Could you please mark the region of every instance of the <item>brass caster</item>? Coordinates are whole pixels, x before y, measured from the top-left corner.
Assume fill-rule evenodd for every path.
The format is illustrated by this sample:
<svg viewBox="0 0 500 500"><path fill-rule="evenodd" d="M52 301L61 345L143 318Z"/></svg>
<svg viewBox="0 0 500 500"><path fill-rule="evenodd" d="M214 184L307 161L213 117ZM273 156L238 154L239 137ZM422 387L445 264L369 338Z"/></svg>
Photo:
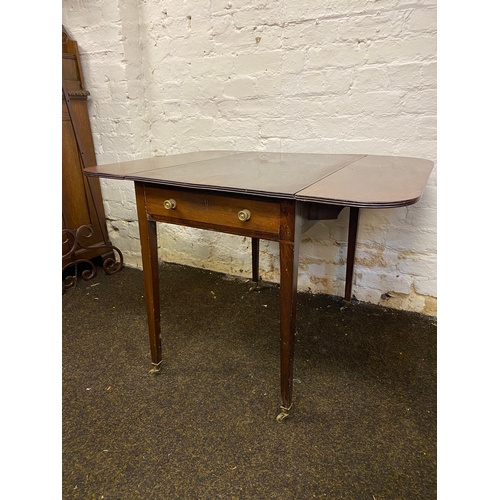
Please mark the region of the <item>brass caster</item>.
<svg viewBox="0 0 500 500"><path fill-rule="evenodd" d="M249 292L259 291L263 289L264 288L262 282L259 280L256 284L255 281L251 287L250 286Z"/></svg>
<svg viewBox="0 0 500 500"><path fill-rule="evenodd" d="M276 418L276 421L281 423L282 422L289 416L289 414L285 412L282 412L278 414Z"/></svg>
<svg viewBox="0 0 500 500"><path fill-rule="evenodd" d="M158 362L160 363L152 363L153 367L153 368L150 369L148 373L152 375L156 375L156 374L160 373L161 369L161 365L162 361Z"/></svg>
<svg viewBox="0 0 500 500"><path fill-rule="evenodd" d="M259 292L262 290L268 289L273 287L273 285L265 282L259 279L259 281L257 282L253 282L252 286L249 288L249 292Z"/></svg>
<svg viewBox="0 0 500 500"><path fill-rule="evenodd" d="M282 422L289 416L291 408L291 406L288 408L281 407L281 411L282 410L278 415L277 414L276 421L281 423Z"/></svg>
<svg viewBox="0 0 500 500"><path fill-rule="evenodd" d="M351 304L351 302L345 300L344 299L343 304L340 308L340 312L344 312Z"/></svg>

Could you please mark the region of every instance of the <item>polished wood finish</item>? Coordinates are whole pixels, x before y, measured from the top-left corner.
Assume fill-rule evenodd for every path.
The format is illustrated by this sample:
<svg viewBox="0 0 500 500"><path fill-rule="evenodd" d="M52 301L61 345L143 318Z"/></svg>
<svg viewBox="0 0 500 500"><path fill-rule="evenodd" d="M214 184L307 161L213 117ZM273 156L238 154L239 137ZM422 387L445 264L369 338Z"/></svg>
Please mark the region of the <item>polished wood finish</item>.
<svg viewBox="0 0 500 500"><path fill-rule="evenodd" d="M148 182L165 185L211 190L227 193L241 193L343 206L355 206L367 208L392 208L410 205L418 201L423 192L433 167L432 161L415 158L366 155L305 154L283 153L263 153L216 151L208 151L129 161L85 169L88 177L103 177Z"/></svg>
<svg viewBox="0 0 500 500"><path fill-rule="evenodd" d="M161 158L149 158L88 169L87 175L105 176L111 178L143 181L175 186L213 190L218 192L260 195L291 199L295 199L295 194L302 189L332 173L340 170L356 160L363 158L363 155L326 155L282 153L228 152L212 152L204 159L200 156L189 164L184 155L174 155Z"/></svg>
<svg viewBox="0 0 500 500"><path fill-rule="evenodd" d="M359 214L359 207L350 207L349 212L349 219L348 240L346 270L346 280L344 300L347 302L351 302L352 292L352 287L355 253L357 237Z"/></svg>
<svg viewBox="0 0 500 500"><path fill-rule="evenodd" d="M331 174L303 189L296 194L297 199L324 203L369 208L392 208L411 205L419 200L423 192L430 174L433 168L433 163L427 160L404 157L376 156L371 155L359 159L351 163L344 168Z"/></svg>
<svg viewBox="0 0 500 500"><path fill-rule="evenodd" d="M146 196L146 187L141 183L135 183L135 189L142 257L148 325L152 361L154 365L160 365L162 358L160 320L160 300L158 270L158 252L157 231L156 222L148 218Z"/></svg>
<svg viewBox="0 0 500 500"><path fill-rule="evenodd" d="M294 348L295 344L299 250L301 234L319 220L336 219L343 208L350 207L345 299L350 301L359 213L359 207L380 208L414 203L421 195L433 163L417 159L378 157L362 155L323 155L211 151L132 161L86 169L87 176L134 180L143 263L152 362L157 367L161 361L160 306L156 222L163 222L241 235L252 238L252 280L258 282L259 239L278 240L280 256L280 368L281 412L276 419L281 420L287 416L292 405ZM250 219L247 212L240 220L239 212L250 210ZM379 176L389 186L380 186Z"/></svg>
<svg viewBox="0 0 500 500"><path fill-rule="evenodd" d="M301 228L303 224L302 205L295 201L282 201L281 206L279 250L280 254L280 353L281 407L283 411L288 412L292 405L294 351L296 330L297 288L298 273L299 251Z"/></svg>
<svg viewBox="0 0 500 500"><path fill-rule="evenodd" d="M91 167L96 165L96 160L87 104L89 93L85 88L83 75L81 67L77 42L71 39L63 26L62 39L62 83L63 87L62 100L62 229L75 230L81 226L92 225L92 234L85 243L86 247L94 246L91 248L76 248L74 255L67 255L62 261L63 267L79 259L89 260L96 257L110 255L110 249L100 246L109 243L105 220L100 184L98 179L86 177L83 172L83 167ZM62 252L63 256L69 252L70 248L68 243L63 243Z"/></svg>
<svg viewBox="0 0 500 500"><path fill-rule="evenodd" d="M148 176L147 173L154 171L161 171L166 168L204 161L215 158L221 158L225 156L234 156L234 151L215 150L217 151L205 151L185 153L166 156L154 157L150 157L142 159L130 160L100 166L99 164L87 170L87 176L92 177L100 177L120 180L127 179L132 176L131 180L140 180L140 176L147 180Z"/></svg>
<svg viewBox="0 0 500 500"><path fill-rule="evenodd" d="M264 201L250 197L240 197L220 195L201 190L190 190L178 188L147 186L145 190L147 212L151 218L165 222L189 226L194 224L198 227L237 234L259 234L271 239L277 239L279 232L279 201ZM251 216L249 220L243 221L238 218L238 213L243 210L249 210ZM177 205L172 209L165 208L164 201L174 199Z"/></svg>
<svg viewBox="0 0 500 500"><path fill-rule="evenodd" d="M251 241L252 251L252 281L258 284L259 280L259 258L260 244L260 240L254 237Z"/></svg>

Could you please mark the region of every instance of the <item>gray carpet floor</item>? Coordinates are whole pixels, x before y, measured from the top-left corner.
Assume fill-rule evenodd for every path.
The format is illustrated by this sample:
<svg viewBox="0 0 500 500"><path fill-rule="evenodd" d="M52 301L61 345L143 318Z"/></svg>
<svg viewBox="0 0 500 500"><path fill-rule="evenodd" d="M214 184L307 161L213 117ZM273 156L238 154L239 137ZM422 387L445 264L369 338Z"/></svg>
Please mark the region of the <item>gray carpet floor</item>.
<svg viewBox="0 0 500 500"><path fill-rule="evenodd" d="M170 264L160 266L162 317L163 369L157 376L148 373L151 366L141 270L126 268L110 277L101 270L92 281L80 281L62 296L63 330L63 499L145 500L150 499L281 499L413 500L437 498L436 375L436 318L359 303L342 310L340 298L299 293L294 380L294 404L291 416L281 424L274 420L279 410L279 286L272 285L250 292L251 282L203 270Z"/></svg>

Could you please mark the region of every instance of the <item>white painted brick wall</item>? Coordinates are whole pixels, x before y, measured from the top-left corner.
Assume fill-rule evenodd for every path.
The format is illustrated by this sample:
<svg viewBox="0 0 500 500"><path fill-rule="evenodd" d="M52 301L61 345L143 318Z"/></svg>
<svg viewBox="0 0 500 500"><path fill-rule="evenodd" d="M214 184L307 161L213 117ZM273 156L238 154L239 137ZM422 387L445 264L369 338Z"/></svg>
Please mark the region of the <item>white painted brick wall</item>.
<svg viewBox="0 0 500 500"><path fill-rule="evenodd" d="M425 158L436 162L436 1L416 0L408 4L399 0L255 0L250 2L215 0L209 2L141 0L63 0L63 23L79 44L89 97L89 106L98 163L205 149L223 149L329 153L390 154ZM357 299L436 315L436 168L421 201L414 206L390 210L361 210L354 292ZM250 247L248 239L204 231L159 225L160 259L245 276L250 276ZM338 295L343 295L348 213L344 210L337 221L319 223L304 236L300 257L299 289ZM127 266L142 266L132 183L107 180L101 182L111 240L123 251ZM264 279L278 281L279 258L277 243L261 242L261 273Z"/></svg>

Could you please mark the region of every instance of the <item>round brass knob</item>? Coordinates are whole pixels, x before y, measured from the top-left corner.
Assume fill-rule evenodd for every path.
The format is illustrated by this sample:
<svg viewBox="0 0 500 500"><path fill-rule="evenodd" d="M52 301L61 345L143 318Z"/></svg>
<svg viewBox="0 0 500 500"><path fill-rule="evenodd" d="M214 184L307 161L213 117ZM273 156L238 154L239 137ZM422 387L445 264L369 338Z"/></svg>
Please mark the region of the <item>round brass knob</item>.
<svg viewBox="0 0 500 500"><path fill-rule="evenodd" d="M250 219L251 215L250 211L247 209L245 209L238 212L238 219L241 221L247 221Z"/></svg>
<svg viewBox="0 0 500 500"><path fill-rule="evenodd" d="M169 210L177 208L176 207L176 202L174 199L164 200L164 205L165 209Z"/></svg>

